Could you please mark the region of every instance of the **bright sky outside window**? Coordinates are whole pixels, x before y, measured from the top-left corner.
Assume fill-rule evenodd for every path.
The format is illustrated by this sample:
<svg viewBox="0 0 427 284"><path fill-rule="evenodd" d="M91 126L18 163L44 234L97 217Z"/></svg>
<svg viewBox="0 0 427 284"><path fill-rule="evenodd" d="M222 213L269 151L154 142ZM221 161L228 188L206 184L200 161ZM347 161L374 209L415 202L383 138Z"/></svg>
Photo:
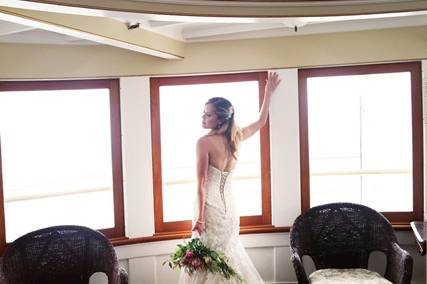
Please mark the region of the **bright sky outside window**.
<svg viewBox="0 0 427 284"><path fill-rule="evenodd" d="M25 233L43 227L61 224L74 224L87 226L97 229L114 227L114 214L112 184L111 140L109 89L89 89L87 90L30 91L0 92L0 132L3 164L3 187L5 202L6 238L8 242ZM97 210L92 210L95 203Z"/></svg>
<svg viewBox="0 0 427 284"><path fill-rule="evenodd" d="M160 86L160 111L162 151L163 212L165 222L184 220L190 220L193 216L193 206L196 195L196 140L207 132L202 127L202 115L206 101L212 97L221 96L230 100L234 106L236 113L235 117L238 126L245 126L257 119L259 111L259 91L258 82L254 81L192 85ZM233 176L233 189L239 201L241 216L261 215L261 198L260 157L259 132L248 140L244 142L240 152L238 164Z"/></svg>
<svg viewBox="0 0 427 284"><path fill-rule="evenodd" d="M412 181L412 128L411 105L411 81L409 72L345 76L315 77L307 79L307 87L310 181L310 206L333 202L351 202L362 203L382 212L409 212L413 210Z"/></svg>

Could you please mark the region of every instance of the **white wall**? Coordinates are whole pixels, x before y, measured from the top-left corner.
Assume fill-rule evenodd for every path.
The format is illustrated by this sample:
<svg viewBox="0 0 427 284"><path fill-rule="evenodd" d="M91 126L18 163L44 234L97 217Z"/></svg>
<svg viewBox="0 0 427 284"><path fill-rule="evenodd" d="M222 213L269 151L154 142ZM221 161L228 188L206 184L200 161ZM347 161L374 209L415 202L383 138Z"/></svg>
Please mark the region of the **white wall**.
<svg viewBox="0 0 427 284"><path fill-rule="evenodd" d="M122 141L123 177L125 197L124 195L125 204L126 236L131 237L151 236L154 232L154 220L153 195L151 137L150 100L149 77L129 77L120 79L121 118L122 126Z"/></svg>
<svg viewBox="0 0 427 284"><path fill-rule="evenodd" d="M121 91L121 103L125 200L126 230L127 236L132 237L151 236L154 232L153 188L152 182L149 77L128 77L120 79ZM272 207L273 225L280 226L291 226L294 220L300 213L299 130L298 114L297 69L276 70L282 81L272 102L270 117L270 123L272 195ZM128 271L130 284L143 283L154 284L177 283L178 273L161 264L164 260L182 240L164 241L115 247L121 263ZM262 234L242 235L241 239L249 254L264 280L269 283L296 283L293 269L289 259L289 233L274 233L272 234ZM411 253L415 261L413 283L425 283L425 259L418 255L411 232L398 232L398 237L403 247ZM381 272L385 269L380 256L375 256L370 263L370 267ZM95 283L102 283L99 279Z"/></svg>

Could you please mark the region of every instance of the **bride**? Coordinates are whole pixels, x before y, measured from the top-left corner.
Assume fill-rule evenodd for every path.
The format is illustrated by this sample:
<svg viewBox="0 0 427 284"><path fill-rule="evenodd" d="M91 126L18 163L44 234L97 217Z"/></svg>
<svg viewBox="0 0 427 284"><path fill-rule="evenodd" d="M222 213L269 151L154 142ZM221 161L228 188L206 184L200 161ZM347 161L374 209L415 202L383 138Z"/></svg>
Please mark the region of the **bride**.
<svg viewBox="0 0 427 284"><path fill-rule="evenodd" d="M259 119L246 127L238 128L234 121L234 108L226 98L216 97L209 99L205 105L202 124L203 128L210 129L209 133L198 140L197 145L197 174L198 192L197 213L195 217L193 230L199 234L201 240L207 247L224 253L229 260L229 264L241 275L247 284L252 284L264 283L239 240L239 216L234 201L230 184L233 170L235 166L240 142L250 137L266 123L268 115L271 98L280 81L276 73L269 73L266 83L264 99L260 111ZM220 274L213 274L202 271L191 275L181 272L180 283L208 284L221 283L234 283L233 280L225 281Z"/></svg>

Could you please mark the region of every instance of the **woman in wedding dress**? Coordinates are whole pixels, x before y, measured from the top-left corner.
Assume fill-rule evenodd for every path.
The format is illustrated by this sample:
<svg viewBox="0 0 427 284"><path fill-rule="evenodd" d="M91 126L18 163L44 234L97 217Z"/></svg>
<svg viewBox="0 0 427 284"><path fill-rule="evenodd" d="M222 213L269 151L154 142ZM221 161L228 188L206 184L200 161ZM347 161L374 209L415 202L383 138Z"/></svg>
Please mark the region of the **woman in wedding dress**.
<svg viewBox="0 0 427 284"><path fill-rule="evenodd" d="M228 100L219 97L211 98L205 105L202 124L204 129L210 129L209 133L198 140L197 145L197 179L198 183L197 200L197 212L193 225L193 230L207 247L222 252L227 256L230 266L239 273L247 284L253 284L264 283L239 240L239 216L230 184L232 175L236 162L240 142L250 137L266 123L268 115L271 98L280 81L276 73L269 73L265 88L265 96L260 111L259 119L246 127L238 128L234 121L234 108ZM199 271L191 276L181 271L180 283L189 284L195 284L238 283L233 279L226 281L221 275Z"/></svg>

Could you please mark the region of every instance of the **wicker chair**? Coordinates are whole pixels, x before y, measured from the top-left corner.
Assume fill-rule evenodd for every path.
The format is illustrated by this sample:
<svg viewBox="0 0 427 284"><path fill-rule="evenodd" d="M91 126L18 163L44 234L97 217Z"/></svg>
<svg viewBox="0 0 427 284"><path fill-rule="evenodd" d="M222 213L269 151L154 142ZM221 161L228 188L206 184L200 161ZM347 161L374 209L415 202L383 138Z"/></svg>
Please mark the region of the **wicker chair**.
<svg viewBox="0 0 427 284"><path fill-rule="evenodd" d="M96 272L104 272L108 278L108 283L113 284L122 284L128 282L126 270L119 267L115 251L111 243L104 235L99 232L86 227L76 226L54 226L31 232L17 239L8 245L4 254L3 261L3 273L8 283L13 284L87 284L92 274Z"/></svg>
<svg viewBox="0 0 427 284"><path fill-rule="evenodd" d="M310 283L302 262L302 257L306 255L310 256L314 263L317 270L331 268L358 268L367 269L369 256L372 251L382 251L386 256L387 260L384 278L395 284L409 284L411 280L413 260L409 254L399 247L392 226L384 216L371 208L361 205L349 203L332 203L311 208L306 212L297 217L292 227L290 236L291 258L296 274L298 283Z"/></svg>

